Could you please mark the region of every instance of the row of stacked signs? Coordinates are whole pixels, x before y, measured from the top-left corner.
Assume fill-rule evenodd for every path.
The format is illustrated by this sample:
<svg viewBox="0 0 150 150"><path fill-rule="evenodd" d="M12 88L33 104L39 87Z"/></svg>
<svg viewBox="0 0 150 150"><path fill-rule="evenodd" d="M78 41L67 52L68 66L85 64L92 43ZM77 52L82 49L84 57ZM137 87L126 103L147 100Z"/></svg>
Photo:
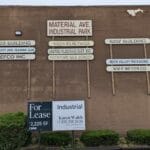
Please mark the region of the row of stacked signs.
<svg viewBox="0 0 150 150"><path fill-rule="evenodd" d="M150 71L150 66L147 65L150 65L150 60L148 57L147 59L146 52L146 44L150 44L150 39L148 38L121 38L119 39L105 39L105 44L114 45L126 45L124 44L131 45L135 44L142 45L140 44L144 45L145 51L145 58L138 58L122 59L108 59L106 60L106 64L108 65L106 69L109 72L145 72Z"/></svg>
<svg viewBox="0 0 150 150"><path fill-rule="evenodd" d="M86 40L60 41L56 41L52 40L54 41L49 41L48 45L52 48L49 48L48 51L48 60L53 61L58 60L56 61L63 60L92 60L94 59L93 50L92 48L86 48L94 45L94 42L90 40ZM92 21L90 20L48 20L47 23L47 36L55 37L60 37L64 36L68 37L80 36L85 37L83 36L89 37L87 36L92 36ZM70 47L72 48L67 48Z"/></svg>
<svg viewBox="0 0 150 150"><path fill-rule="evenodd" d="M147 87L148 95L150 95L150 83L149 78L150 64L150 60L147 56L146 44L150 44L150 39L148 38L123 38L119 39L107 39L105 40L105 44L109 44L110 48L110 51L111 59L107 59L106 62L107 65L106 70L109 72L111 72L112 78L112 89L113 95L115 95L115 91L114 76L113 72L146 72ZM121 59L113 59L112 56L112 45L126 45L124 44L131 45L135 44L142 45L143 45L144 55L145 58L139 58Z"/></svg>
<svg viewBox="0 0 150 150"><path fill-rule="evenodd" d="M0 60L34 60L35 58L35 41L33 40L0 40Z"/></svg>

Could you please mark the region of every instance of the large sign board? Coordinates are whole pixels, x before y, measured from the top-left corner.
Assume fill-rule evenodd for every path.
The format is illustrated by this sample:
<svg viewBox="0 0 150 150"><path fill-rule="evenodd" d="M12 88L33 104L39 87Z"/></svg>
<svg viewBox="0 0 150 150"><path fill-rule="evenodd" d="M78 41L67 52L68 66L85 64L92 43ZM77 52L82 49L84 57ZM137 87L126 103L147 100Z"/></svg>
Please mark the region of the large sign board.
<svg viewBox="0 0 150 150"><path fill-rule="evenodd" d="M50 55L48 56L48 60L52 60L50 61L55 60L59 60L57 61L62 60L93 60L94 59L94 55L92 54L87 55L89 54L85 55Z"/></svg>
<svg viewBox="0 0 150 150"><path fill-rule="evenodd" d="M150 71L150 66L107 66L106 70L109 72L143 72Z"/></svg>
<svg viewBox="0 0 150 150"><path fill-rule="evenodd" d="M129 64L136 65L142 65L146 64L149 65L150 63L150 59L107 59L106 62L107 65L131 65Z"/></svg>
<svg viewBox="0 0 150 150"><path fill-rule="evenodd" d="M52 102L29 102L28 105L28 129L31 131L51 131L52 129Z"/></svg>
<svg viewBox="0 0 150 150"><path fill-rule="evenodd" d="M91 48L50 48L52 49L48 49L48 54L53 55L62 55L60 54L65 55L72 54L70 55L75 54L79 54L77 55L84 54L92 54L93 53L93 49Z"/></svg>
<svg viewBox="0 0 150 150"><path fill-rule="evenodd" d="M105 39L105 44L150 44L150 39L148 38L116 38L112 39Z"/></svg>
<svg viewBox="0 0 150 150"><path fill-rule="evenodd" d="M35 46L35 40L0 40L0 46Z"/></svg>
<svg viewBox="0 0 150 150"><path fill-rule="evenodd" d="M35 58L35 54L0 54L0 60L34 60Z"/></svg>
<svg viewBox="0 0 150 150"><path fill-rule="evenodd" d="M48 20L47 23L47 36L92 36L92 20Z"/></svg>
<svg viewBox="0 0 150 150"><path fill-rule="evenodd" d="M60 47L77 47L90 46L94 46L94 41L49 41L49 46Z"/></svg>
<svg viewBox="0 0 150 150"><path fill-rule="evenodd" d="M84 101L53 101L53 131L57 131L70 130L85 130L85 106Z"/></svg>
<svg viewBox="0 0 150 150"><path fill-rule="evenodd" d="M35 48L33 47L0 47L0 53L35 53Z"/></svg>

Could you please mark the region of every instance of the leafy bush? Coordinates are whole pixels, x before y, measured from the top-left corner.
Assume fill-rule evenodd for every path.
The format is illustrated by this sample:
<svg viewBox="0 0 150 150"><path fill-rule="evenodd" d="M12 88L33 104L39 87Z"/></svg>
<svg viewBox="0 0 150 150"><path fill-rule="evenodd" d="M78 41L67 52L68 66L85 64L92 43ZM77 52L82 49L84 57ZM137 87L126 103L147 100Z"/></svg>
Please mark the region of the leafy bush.
<svg viewBox="0 0 150 150"><path fill-rule="evenodd" d="M119 135L115 132L110 130L99 130L97 131L89 131L83 132L80 138L80 140L85 144L83 145L89 146L93 146L108 145L116 145L119 139Z"/></svg>
<svg viewBox="0 0 150 150"><path fill-rule="evenodd" d="M72 140L70 134L66 132L52 132L48 133L41 133L41 141L40 139L41 144L45 145L56 146L65 146L69 144L69 142L70 144Z"/></svg>
<svg viewBox="0 0 150 150"><path fill-rule="evenodd" d="M31 135L26 129L26 117L23 113L19 112L20 113L12 113L1 115L0 116L0 150L15 150L22 146L26 145L30 140Z"/></svg>
<svg viewBox="0 0 150 150"><path fill-rule="evenodd" d="M136 144L145 144L150 145L150 129L134 129L136 130L131 130L127 132L127 140Z"/></svg>

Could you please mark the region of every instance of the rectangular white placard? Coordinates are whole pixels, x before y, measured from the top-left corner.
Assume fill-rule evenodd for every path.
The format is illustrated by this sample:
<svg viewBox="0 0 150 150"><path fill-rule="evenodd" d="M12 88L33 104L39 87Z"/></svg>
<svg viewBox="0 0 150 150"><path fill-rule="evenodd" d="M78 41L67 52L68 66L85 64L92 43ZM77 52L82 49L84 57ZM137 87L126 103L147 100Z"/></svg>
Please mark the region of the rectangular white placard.
<svg viewBox="0 0 150 150"><path fill-rule="evenodd" d="M93 49L91 48L50 48L52 49L48 49L48 54L53 55L62 55L60 54L65 55L71 54L70 55L76 54L80 55L81 54L92 54L93 53Z"/></svg>
<svg viewBox="0 0 150 150"><path fill-rule="evenodd" d="M92 36L92 20L48 20L47 23L47 36Z"/></svg>
<svg viewBox="0 0 150 150"><path fill-rule="evenodd" d="M0 47L0 51L1 55L3 53L35 53L35 48L33 47Z"/></svg>
<svg viewBox="0 0 150 150"><path fill-rule="evenodd" d="M85 130L85 105L83 100L77 101L73 100L75 101L53 101L52 106L53 104L53 113L52 111L53 117L52 121L53 123L53 131L70 131L81 130Z"/></svg>
<svg viewBox="0 0 150 150"><path fill-rule="evenodd" d="M0 40L0 46L35 46L35 40Z"/></svg>
<svg viewBox="0 0 150 150"><path fill-rule="evenodd" d="M105 44L150 44L150 39L148 38L116 38L112 39L105 39Z"/></svg>
<svg viewBox="0 0 150 150"><path fill-rule="evenodd" d="M107 59L106 62L107 65L130 65L130 64L134 65L132 64L137 65L145 65L143 64L148 65L150 64L150 59Z"/></svg>
<svg viewBox="0 0 150 150"><path fill-rule="evenodd" d="M94 41L49 41L49 45L48 43L49 46L60 47L77 47L80 46L78 47L89 46L94 46Z"/></svg>
<svg viewBox="0 0 150 150"><path fill-rule="evenodd" d="M0 60L34 60L35 58L35 54L0 54Z"/></svg>
<svg viewBox="0 0 150 150"><path fill-rule="evenodd" d="M150 71L150 66L107 66L106 70L109 72L143 72Z"/></svg>
<svg viewBox="0 0 150 150"><path fill-rule="evenodd" d="M54 60L58 60L60 61L63 60L67 60L65 61L70 60L93 60L94 59L94 55L92 54L88 54L90 55L50 55L48 56L48 60L52 60L50 61Z"/></svg>

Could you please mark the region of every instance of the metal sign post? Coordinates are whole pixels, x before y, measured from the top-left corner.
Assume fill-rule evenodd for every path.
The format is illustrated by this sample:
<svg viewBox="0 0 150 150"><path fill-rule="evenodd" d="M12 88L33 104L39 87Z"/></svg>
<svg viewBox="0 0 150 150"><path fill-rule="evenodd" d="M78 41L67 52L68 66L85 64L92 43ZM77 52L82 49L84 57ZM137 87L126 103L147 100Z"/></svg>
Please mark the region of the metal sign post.
<svg viewBox="0 0 150 150"><path fill-rule="evenodd" d="M90 80L90 65L89 60L86 61L87 75L87 93L88 93L87 97L90 98L91 97L91 93ZM88 35L86 38L87 42L88 40Z"/></svg>
<svg viewBox="0 0 150 150"><path fill-rule="evenodd" d="M31 93L30 95L31 91L31 63L29 59L28 62L28 75L27 79L28 77L27 90L27 99L30 100Z"/></svg>
<svg viewBox="0 0 150 150"><path fill-rule="evenodd" d="M149 96L150 94L150 84L149 77L149 73L150 72L146 71L146 75L147 85L147 92ZM146 44L144 44L144 55L146 59L147 57L147 55Z"/></svg>
<svg viewBox="0 0 150 150"><path fill-rule="evenodd" d="M112 94L115 95L115 85L114 72L111 72L111 76L112 86ZM113 57L112 44L109 45L110 51L110 57L112 60Z"/></svg>
<svg viewBox="0 0 150 150"><path fill-rule="evenodd" d="M75 133L74 135L75 131L74 130L70 133L72 133L72 150L75 150Z"/></svg>
<svg viewBox="0 0 150 150"><path fill-rule="evenodd" d="M52 90L52 98L55 99L55 60L53 60L52 63L52 73L53 83L52 87L53 85ZM54 42L54 38L55 38L53 35L52 39ZM54 47L53 46L53 48L54 48Z"/></svg>

